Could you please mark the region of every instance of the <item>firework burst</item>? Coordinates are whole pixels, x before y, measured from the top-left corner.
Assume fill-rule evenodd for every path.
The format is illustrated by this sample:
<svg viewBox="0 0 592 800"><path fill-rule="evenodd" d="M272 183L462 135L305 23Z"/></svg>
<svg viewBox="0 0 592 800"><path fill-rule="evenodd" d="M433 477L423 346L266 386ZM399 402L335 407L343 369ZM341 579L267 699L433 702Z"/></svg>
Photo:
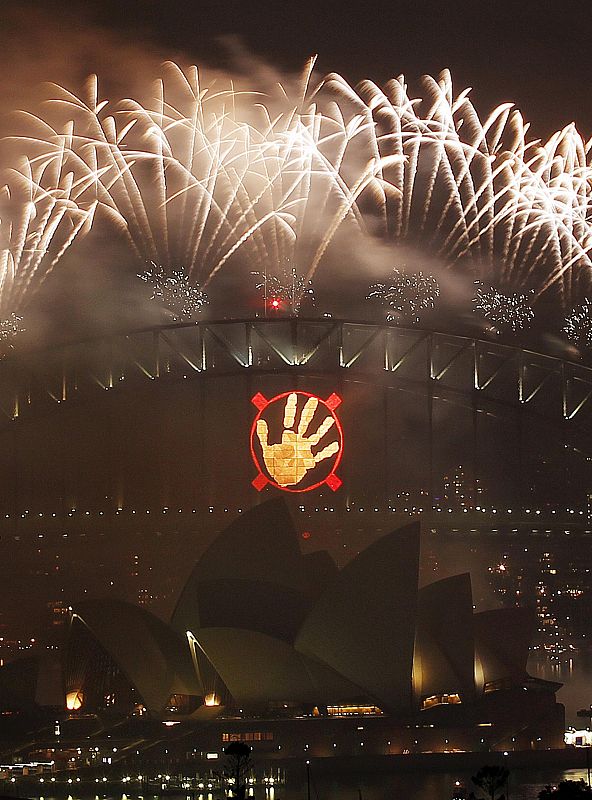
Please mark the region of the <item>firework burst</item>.
<svg viewBox="0 0 592 800"><path fill-rule="evenodd" d="M342 120L319 113L312 102L298 109L285 95L278 113L265 107L255 93L243 93L203 83L196 67L185 72L169 63L167 77L156 84L156 100L147 107L129 99L111 106L99 97L96 77L89 82L86 100L60 88L52 106L64 119L53 127L38 119L50 143L60 139L64 128L70 132L69 140L73 161L85 166L101 207L120 228L139 259L165 265L184 264L189 275L206 287L221 268L238 258L255 266L293 261L305 264L310 278L339 227L348 220L363 229L355 200L376 179L377 163L372 156L358 169L359 153L348 159L349 146L359 131L359 124L345 126ZM305 86L311 73L306 71Z"/></svg>
<svg viewBox="0 0 592 800"><path fill-rule="evenodd" d="M592 276L592 193L590 153L592 143L583 139L572 125L556 133L544 144L528 137L529 126L510 102L497 107L483 121L469 99L468 89L455 95L450 72L444 71L436 79L426 76L422 98L410 97L404 76L391 80L383 89L366 80L355 90L339 75L328 76L322 90L337 102L346 123L361 117L370 122L364 133L368 150L383 159L394 157L394 162L382 161L375 185L377 218L382 221L382 236L397 241L410 239L426 246L452 268L459 263L472 263L476 272L492 282L521 286L537 285L536 297L553 288L565 306L572 297L590 286Z"/></svg>
<svg viewBox="0 0 592 800"><path fill-rule="evenodd" d="M397 269L393 269L393 276L389 283L379 283L371 285L367 299L376 299L390 309L387 315L387 320L392 321L401 320L418 323L421 315L425 311L433 309L440 293L439 283L434 276L425 274L421 271L414 273L401 272Z"/></svg>
<svg viewBox="0 0 592 800"><path fill-rule="evenodd" d="M581 346L588 348L592 348L592 303L587 297L582 304L572 310L570 314L566 316L563 331L571 342L577 346Z"/></svg>
<svg viewBox="0 0 592 800"><path fill-rule="evenodd" d="M570 125L544 142L530 138L528 125L511 103L501 105L482 119L465 92L455 93L450 72L425 78L420 98L411 95L403 75L380 87L368 80L354 88L334 73L314 84L310 62L297 92L268 97L204 81L196 67L185 71L170 63L149 104L126 99L112 104L100 97L96 78L91 80L84 99L59 88L44 118L27 116L36 133L17 139L35 151L28 164L35 174L24 173L32 198L41 232L34 235L26 216L3 227L12 231L4 251L2 294L12 283L20 296L36 284L55 261L47 250L46 232L68 246L98 210L119 228L142 263L162 264L167 271L182 263L191 281L206 289L222 268L273 273L272 265L297 263L306 282L326 263L325 254L344 227L361 249L367 244L366 219L383 241L419 243L436 255L447 269L471 269L487 285L536 288L527 308L546 292L553 292L565 309L572 307L592 290L592 146ZM510 313L515 323L500 316L500 325L514 331L529 322L530 311ZM44 264L29 256L18 266L23 253L43 253ZM392 313L414 318L413 304ZM523 306L518 296L499 304ZM43 202L56 206L48 217ZM54 173L53 189L46 184L52 169ZM386 283L374 293L390 291Z"/></svg>
<svg viewBox="0 0 592 800"><path fill-rule="evenodd" d="M89 232L97 204L89 190L90 183L85 172L76 174L70 161L67 148L63 140L48 154L19 158L20 164L7 171L7 181L0 193L0 308L6 313L19 311L39 288L76 239Z"/></svg>
<svg viewBox="0 0 592 800"><path fill-rule="evenodd" d="M0 320L0 345L4 348L7 344L11 349L13 346L13 341L16 336L26 330L22 325L23 317L15 313L11 313L8 318Z"/></svg>
<svg viewBox="0 0 592 800"><path fill-rule="evenodd" d="M534 290L528 293L518 293L504 294L494 287L476 281L476 295L473 300L475 312L481 314L491 325L491 329L498 333L504 329L510 329L513 333L531 326L535 314L531 306L534 296Z"/></svg>
<svg viewBox="0 0 592 800"><path fill-rule="evenodd" d="M137 275L151 287L151 300L161 303L172 316L175 322L188 321L195 318L208 303L208 297L199 285L193 285L185 271L180 269L167 270L151 261L149 269Z"/></svg>
<svg viewBox="0 0 592 800"><path fill-rule="evenodd" d="M298 314L303 301L307 300L310 304L314 304L314 289L311 281L298 274L296 268L289 270L285 269L279 274L257 271L251 272L256 279L256 288L263 296L265 304L278 304L273 307L279 310L285 310L293 314Z"/></svg>

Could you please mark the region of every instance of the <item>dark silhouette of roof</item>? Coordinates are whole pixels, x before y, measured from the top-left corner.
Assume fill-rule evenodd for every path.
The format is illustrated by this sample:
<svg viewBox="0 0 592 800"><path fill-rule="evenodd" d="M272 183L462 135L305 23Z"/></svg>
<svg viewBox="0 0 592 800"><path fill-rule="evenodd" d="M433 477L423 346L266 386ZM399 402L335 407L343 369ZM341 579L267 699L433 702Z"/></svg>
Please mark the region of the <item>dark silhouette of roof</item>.
<svg viewBox="0 0 592 800"><path fill-rule="evenodd" d="M224 626L242 627L246 623L240 620L239 604L249 609L248 625L261 632L278 635L289 640L301 622L308 605L308 574L286 503L282 498L266 502L239 516L210 546L198 561L182 592L172 617L172 626L181 633L201 627ZM231 620L233 608L237 614L237 619Z"/></svg>
<svg viewBox="0 0 592 800"><path fill-rule="evenodd" d="M305 621L295 642L298 650L327 664L363 689L380 703L393 707L411 707L411 681L416 617L419 556L419 523L412 523L378 540L349 563L318 599Z"/></svg>
<svg viewBox="0 0 592 800"><path fill-rule="evenodd" d="M118 600L83 601L75 606L73 620L78 620L85 625L95 638L119 666L132 685L136 687L148 709L162 712L173 693L200 696L204 693L193 665L187 640L180 636L165 623L143 608Z"/></svg>
<svg viewBox="0 0 592 800"><path fill-rule="evenodd" d="M242 705L260 705L272 701L295 701L313 704L329 704L334 702L355 701L364 696L363 691L333 670L306 657L282 640L268 636L257 631L225 628L208 628L199 630L197 638L200 646L220 675L235 701Z"/></svg>
<svg viewBox="0 0 592 800"><path fill-rule="evenodd" d="M464 573L435 582L424 587L419 591L414 663L414 688L417 699L442 693L458 692L466 701L474 696L474 657L473 606L470 574Z"/></svg>
<svg viewBox="0 0 592 800"><path fill-rule="evenodd" d="M519 682L525 680L528 676L526 668L530 644L535 627L536 617L534 609L528 608L506 608L482 612L474 615L475 646L477 667L481 670L484 684L505 681Z"/></svg>

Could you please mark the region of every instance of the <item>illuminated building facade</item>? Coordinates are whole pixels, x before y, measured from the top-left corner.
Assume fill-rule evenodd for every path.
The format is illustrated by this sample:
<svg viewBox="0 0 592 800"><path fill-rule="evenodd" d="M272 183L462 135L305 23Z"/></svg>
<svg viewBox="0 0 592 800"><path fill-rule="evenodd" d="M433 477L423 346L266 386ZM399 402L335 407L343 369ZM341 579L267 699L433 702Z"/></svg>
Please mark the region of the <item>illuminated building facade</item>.
<svg viewBox="0 0 592 800"><path fill-rule="evenodd" d="M383 738L389 732L389 752L402 752L412 735L418 753L444 734L451 749L507 748L513 737L514 749L535 749L562 745L564 708L554 701L558 685L529 677L525 667L535 615L527 609L504 609L474 614L470 575L457 575L419 588L419 525L414 522L379 539L340 570L325 550L302 554L285 501L276 498L238 517L203 553L186 582L168 626L142 607L112 600L82 602L73 608L65 668L66 704L71 712L103 711L122 715L145 713L162 720L211 720L206 737L234 737L253 732L254 719L270 734L259 741L283 743L285 756L309 738L311 753L323 753L334 739L350 741L356 720L367 720L370 732L363 746L385 748Z"/></svg>

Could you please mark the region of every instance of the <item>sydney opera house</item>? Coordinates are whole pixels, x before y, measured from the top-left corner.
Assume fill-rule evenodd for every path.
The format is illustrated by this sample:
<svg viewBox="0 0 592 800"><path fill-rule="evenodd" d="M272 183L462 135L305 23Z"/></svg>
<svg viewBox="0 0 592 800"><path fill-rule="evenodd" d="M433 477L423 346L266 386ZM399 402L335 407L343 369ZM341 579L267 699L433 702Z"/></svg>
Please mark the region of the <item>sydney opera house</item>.
<svg viewBox="0 0 592 800"><path fill-rule="evenodd" d="M554 698L559 685L529 677L526 664L534 617L529 609L515 608L474 613L470 575L456 575L419 588L420 528L416 522L382 537L339 570L326 550L303 554L284 499L265 502L232 522L200 557L182 591L169 625L142 608L119 600L84 601L72 608L69 639L63 666L63 685L67 708L73 713L134 714L164 721L194 721L196 740L206 752L233 740L258 742L258 748L281 757L343 754L545 749L562 746L563 708Z"/></svg>

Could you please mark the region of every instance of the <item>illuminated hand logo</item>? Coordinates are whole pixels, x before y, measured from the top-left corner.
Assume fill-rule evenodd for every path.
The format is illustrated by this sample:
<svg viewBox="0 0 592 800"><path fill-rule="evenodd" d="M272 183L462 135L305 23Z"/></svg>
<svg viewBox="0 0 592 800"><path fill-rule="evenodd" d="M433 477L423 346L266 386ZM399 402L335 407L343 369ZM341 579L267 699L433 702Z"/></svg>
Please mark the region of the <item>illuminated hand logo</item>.
<svg viewBox="0 0 592 800"><path fill-rule="evenodd" d="M318 405L318 398L312 397L308 399L301 414L296 433L290 429L294 427L297 408L297 393L291 393L286 400L284 415L284 429L280 444L268 445L268 424L263 418L257 421L257 433L261 446L265 464L270 475L281 486L290 486L299 483L309 470L313 469L317 463L334 455L339 451L339 443L334 441L313 455L312 448L317 445L334 424L334 418L329 413L319 426L316 432L307 436L308 430Z"/></svg>
<svg viewBox="0 0 592 800"><path fill-rule="evenodd" d="M341 430L333 411L341 400L334 394L326 401L301 392L293 392L286 395L281 395L268 402L262 395L257 395L252 401L261 409L254 427L266 470L273 483L278 487L285 489L299 484L316 465L340 453L341 443ZM269 428L268 421L260 415L270 405L284 401L283 412L283 429L280 443L269 444ZM314 485L319 485L325 482L334 490L338 488L341 482L334 473L336 462L332 469L328 468L328 475ZM318 445L337 423L334 433L335 440L317 449ZM253 484L260 490L269 480L261 473ZM326 415L313 423L319 404L328 411ZM304 394L307 398L298 420L298 398ZM291 491L306 491L314 486L305 486ZM254 460L258 466L256 455L252 448Z"/></svg>

